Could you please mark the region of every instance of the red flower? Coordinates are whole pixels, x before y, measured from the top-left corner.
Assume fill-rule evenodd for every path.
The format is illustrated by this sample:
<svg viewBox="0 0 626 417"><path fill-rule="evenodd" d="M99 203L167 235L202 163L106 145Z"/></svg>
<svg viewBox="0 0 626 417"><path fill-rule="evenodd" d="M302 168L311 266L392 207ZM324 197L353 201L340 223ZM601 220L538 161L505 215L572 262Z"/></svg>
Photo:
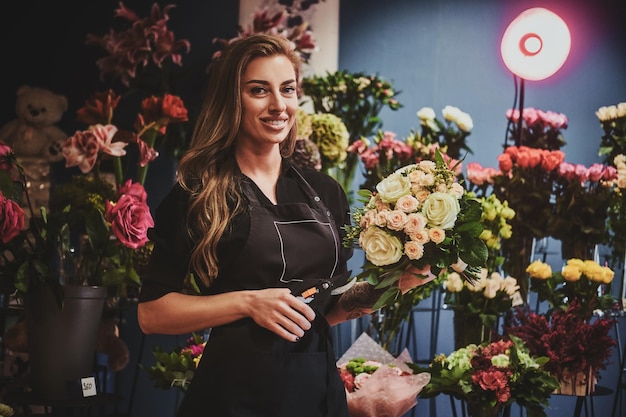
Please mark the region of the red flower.
<svg viewBox="0 0 626 417"><path fill-rule="evenodd" d="M503 388L507 386L508 380L508 373L500 370L494 369L483 371L485 370L478 371L472 375L472 382L480 386L483 390L487 390L496 391Z"/></svg>
<svg viewBox="0 0 626 417"><path fill-rule="evenodd" d="M84 107L80 108L77 112L77 121L87 125L104 124L111 123L113 112L117 106L121 97L116 94L112 89L105 92L96 92L90 99L85 101Z"/></svg>
<svg viewBox="0 0 626 417"><path fill-rule="evenodd" d="M2 243L6 244L19 234L24 227L24 210L14 201L5 197L3 193L0 190L0 239Z"/></svg>

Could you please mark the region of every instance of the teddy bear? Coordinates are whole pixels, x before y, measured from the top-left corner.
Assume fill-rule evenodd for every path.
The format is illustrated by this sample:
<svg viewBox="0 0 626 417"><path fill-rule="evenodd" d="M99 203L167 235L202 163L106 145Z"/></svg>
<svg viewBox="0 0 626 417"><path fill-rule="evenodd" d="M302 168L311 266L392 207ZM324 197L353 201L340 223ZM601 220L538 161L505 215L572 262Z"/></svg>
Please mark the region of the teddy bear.
<svg viewBox="0 0 626 417"><path fill-rule="evenodd" d="M42 158L50 162L60 161L63 157L61 150L63 143L69 136L56 125L68 108L68 99L62 95L45 88L22 85L17 89L16 112L16 118L8 122L0 128L0 140L13 148L13 150L18 158Z"/></svg>

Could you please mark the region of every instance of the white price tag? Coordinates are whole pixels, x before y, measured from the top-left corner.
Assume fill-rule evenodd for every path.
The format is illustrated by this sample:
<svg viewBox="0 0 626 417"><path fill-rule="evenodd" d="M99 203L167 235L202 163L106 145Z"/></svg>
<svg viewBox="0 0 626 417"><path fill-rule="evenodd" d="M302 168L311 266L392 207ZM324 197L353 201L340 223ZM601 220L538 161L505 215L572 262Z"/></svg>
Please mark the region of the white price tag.
<svg viewBox="0 0 626 417"><path fill-rule="evenodd" d="M93 377L89 377L81 378L81 385L83 396L84 397L94 396L98 394L97 393L95 378L92 376Z"/></svg>

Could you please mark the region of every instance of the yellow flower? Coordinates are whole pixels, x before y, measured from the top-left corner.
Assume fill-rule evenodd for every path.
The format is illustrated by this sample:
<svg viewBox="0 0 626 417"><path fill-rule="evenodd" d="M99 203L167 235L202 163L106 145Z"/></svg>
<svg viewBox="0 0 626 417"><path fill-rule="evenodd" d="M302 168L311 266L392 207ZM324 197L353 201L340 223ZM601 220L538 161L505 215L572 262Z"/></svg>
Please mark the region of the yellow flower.
<svg viewBox="0 0 626 417"><path fill-rule="evenodd" d="M552 275L552 270L549 264L547 264L539 260L536 260L527 267L526 272L533 278L545 280L550 278Z"/></svg>
<svg viewBox="0 0 626 417"><path fill-rule="evenodd" d="M574 282L579 280L582 274L582 271L577 265L568 263L568 264L563 267L562 274L565 281L570 282Z"/></svg>

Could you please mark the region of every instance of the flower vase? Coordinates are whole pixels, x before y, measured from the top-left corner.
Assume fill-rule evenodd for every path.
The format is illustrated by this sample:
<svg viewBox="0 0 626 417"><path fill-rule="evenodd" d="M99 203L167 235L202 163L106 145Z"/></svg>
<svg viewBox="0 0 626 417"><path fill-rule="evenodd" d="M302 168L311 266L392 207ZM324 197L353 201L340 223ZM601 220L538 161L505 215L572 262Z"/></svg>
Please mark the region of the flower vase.
<svg viewBox="0 0 626 417"><path fill-rule="evenodd" d="M566 395L585 396L590 395L594 392L597 381L592 369L591 368L586 372L579 372L572 376L560 378L560 387L553 393L561 395Z"/></svg>
<svg viewBox="0 0 626 417"><path fill-rule="evenodd" d="M478 345L486 341L490 341L492 329L485 326L478 314L464 314L458 311L455 311L454 316L454 340L455 350L468 346L470 344L474 344Z"/></svg>
<svg viewBox="0 0 626 417"><path fill-rule="evenodd" d="M107 287L79 286L65 285L64 290L63 303L61 308L49 286L42 286L30 289L25 298L25 310L29 348L29 357L31 384L32 391L38 398L50 400L63 400L74 397L83 397L79 379L94 375L94 366L98 333L107 292Z"/></svg>

